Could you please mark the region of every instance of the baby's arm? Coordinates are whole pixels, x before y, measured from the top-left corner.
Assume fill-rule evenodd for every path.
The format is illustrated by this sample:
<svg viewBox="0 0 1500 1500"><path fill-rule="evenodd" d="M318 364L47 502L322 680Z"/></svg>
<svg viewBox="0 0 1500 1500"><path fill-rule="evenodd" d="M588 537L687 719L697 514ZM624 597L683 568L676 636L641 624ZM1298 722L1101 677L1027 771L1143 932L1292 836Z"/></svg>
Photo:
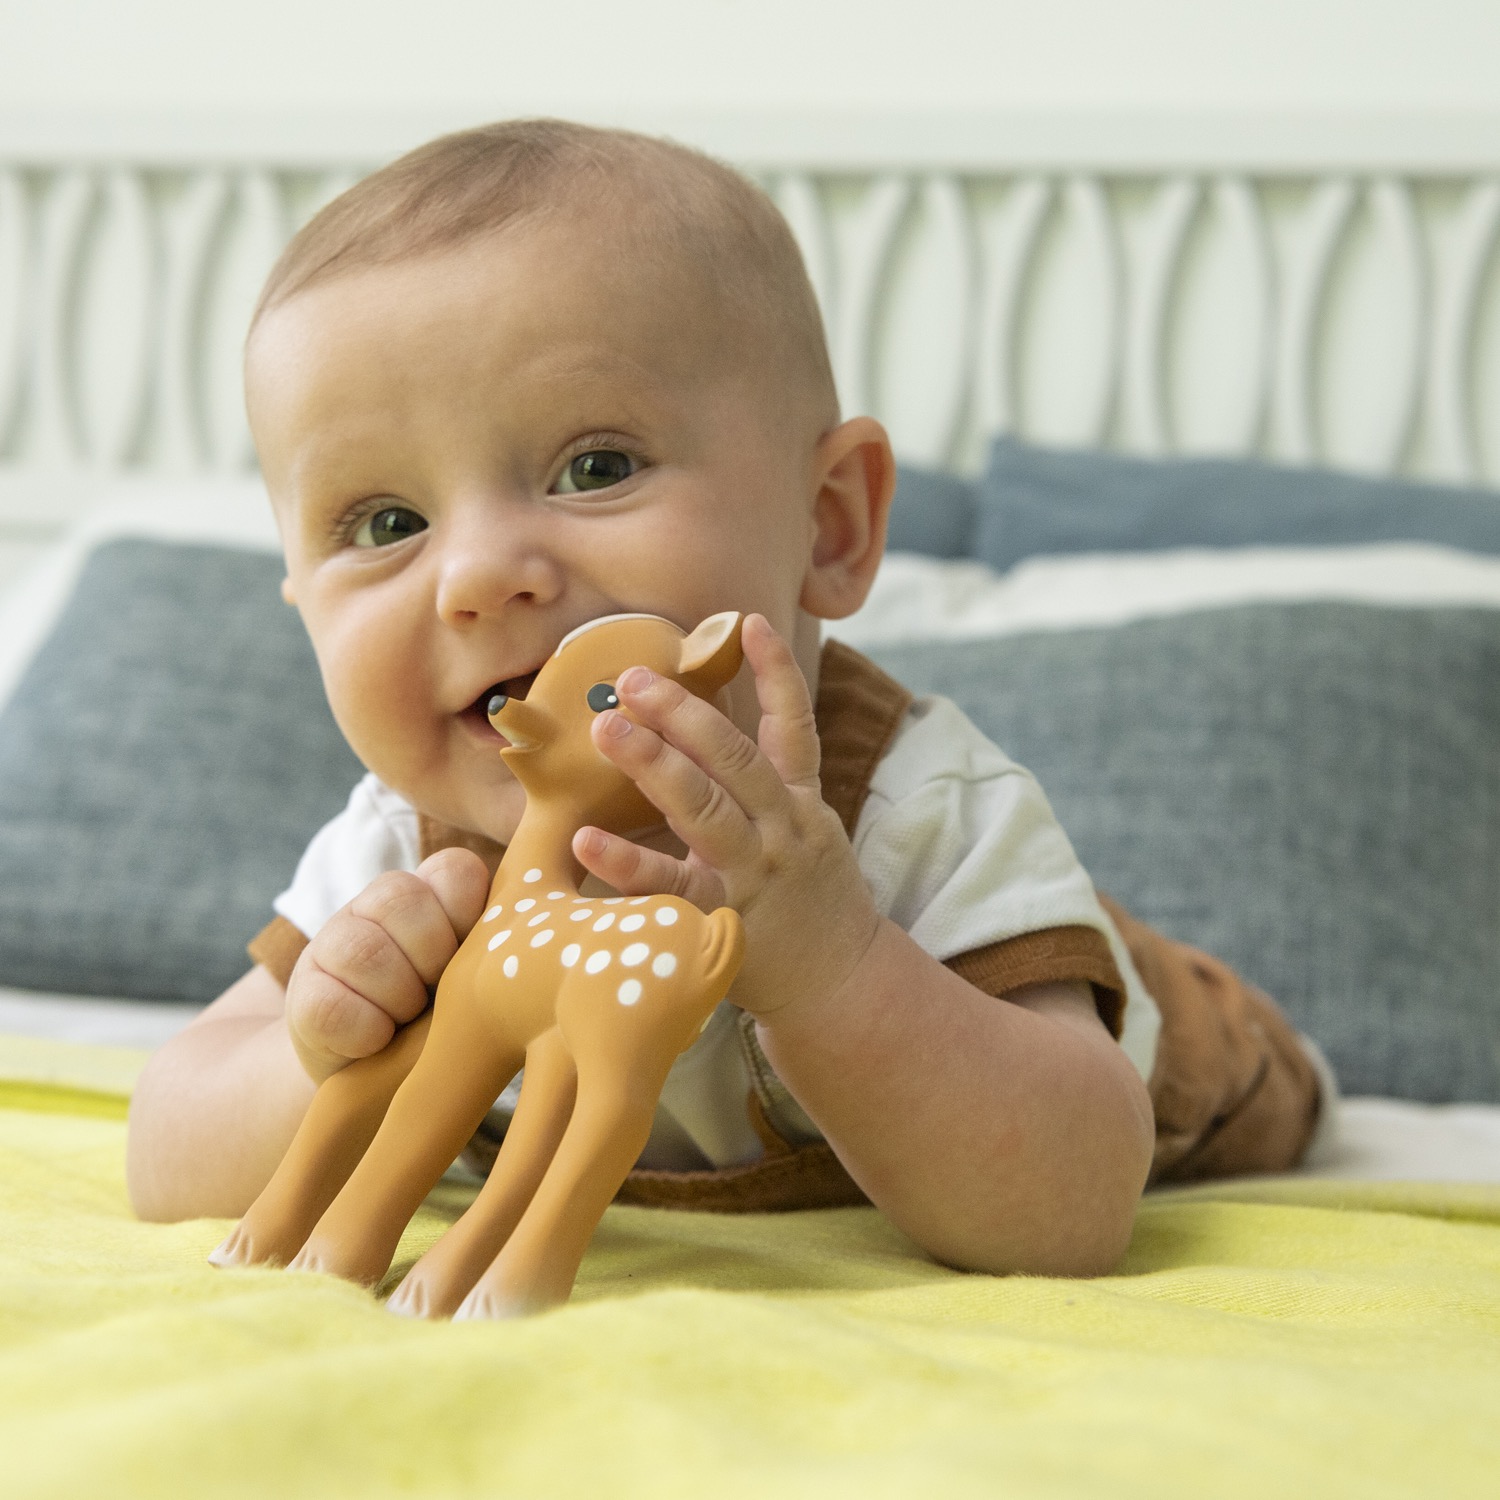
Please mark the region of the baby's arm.
<svg viewBox="0 0 1500 1500"><path fill-rule="evenodd" d="M573 848L586 867L624 893L671 890L705 907L733 904L747 924L747 955L733 998L758 1017L760 1039L772 1064L873 1202L935 1256L968 1269L1095 1275L1111 1269L1126 1246L1152 1153L1151 1105L1137 1072L1099 1020L1086 985L1039 985L999 1002L956 976L876 910L841 825L819 794L817 736L807 687L788 648L762 618L751 616L743 635L763 709L758 747L722 716L663 678L627 673L617 687L640 728L614 712L596 720L595 741L660 807L689 852L679 861L593 830L582 830Z"/></svg>
<svg viewBox="0 0 1500 1500"><path fill-rule="evenodd" d="M430 857L416 872L384 874L322 927L299 958L285 990L263 966L252 969L152 1057L140 1079L132 1102L127 1147L127 1184L138 1215L155 1220L241 1215L266 1184L298 1127L319 1082L348 1063L377 1052L428 1004L431 988L482 910L489 879L480 859L467 851L452 848Z"/></svg>

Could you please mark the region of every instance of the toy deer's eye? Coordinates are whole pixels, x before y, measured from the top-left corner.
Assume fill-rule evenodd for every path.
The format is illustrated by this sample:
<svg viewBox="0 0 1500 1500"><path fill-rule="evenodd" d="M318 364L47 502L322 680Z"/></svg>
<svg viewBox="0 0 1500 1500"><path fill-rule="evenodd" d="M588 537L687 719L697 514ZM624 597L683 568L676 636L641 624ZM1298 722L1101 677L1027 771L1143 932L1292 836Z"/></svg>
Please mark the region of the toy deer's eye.
<svg viewBox="0 0 1500 1500"><path fill-rule="evenodd" d="M608 709L617 708L620 703L614 686L608 683L599 683L589 689L587 695L588 706L596 713L600 713Z"/></svg>
<svg viewBox="0 0 1500 1500"><path fill-rule="evenodd" d="M636 472L638 465L629 455L619 450L599 449L581 453L572 459L554 484L554 493L571 494L600 490L619 484Z"/></svg>

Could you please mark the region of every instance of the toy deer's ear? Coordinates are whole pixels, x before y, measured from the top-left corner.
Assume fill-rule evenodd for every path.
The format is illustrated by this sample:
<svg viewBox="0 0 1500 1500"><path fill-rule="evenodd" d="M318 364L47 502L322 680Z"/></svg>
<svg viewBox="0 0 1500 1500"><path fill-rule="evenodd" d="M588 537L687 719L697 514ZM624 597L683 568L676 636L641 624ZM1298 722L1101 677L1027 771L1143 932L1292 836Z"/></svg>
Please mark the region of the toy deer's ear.
<svg viewBox="0 0 1500 1500"><path fill-rule="evenodd" d="M711 615L682 641L677 674L689 688L703 696L710 696L734 677L743 661L741 634L744 616L734 610Z"/></svg>

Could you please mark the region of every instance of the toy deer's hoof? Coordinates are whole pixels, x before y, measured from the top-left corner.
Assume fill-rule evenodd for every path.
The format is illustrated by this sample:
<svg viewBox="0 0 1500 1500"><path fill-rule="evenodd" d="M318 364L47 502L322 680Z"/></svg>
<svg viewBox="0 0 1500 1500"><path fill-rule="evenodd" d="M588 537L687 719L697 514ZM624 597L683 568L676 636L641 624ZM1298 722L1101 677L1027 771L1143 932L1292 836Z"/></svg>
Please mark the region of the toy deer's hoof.
<svg viewBox="0 0 1500 1500"><path fill-rule="evenodd" d="M442 1311L433 1305L426 1282L409 1274L398 1286L387 1301L386 1310L401 1317L424 1319L443 1317Z"/></svg>
<svg viewBox="0 0 1500 1500"><path fill-rule="evenodd" d="M339 1274L320 1248L315 1248L310 1244L304 1246L290 1261L287 1266L289 1271L310 1272L325 1274Z"/></svg>
<svg viewBox="0 0 1500 1500"><path fill-rule="evenodd" d="M222 1268L251 1263L242 1246L238 1228L208 1253L207 1259L210 1264Z"/></svg>
<svg viewBox="0 0 1500 1500"><path fill-rule="evenodd" d="M251 1230L243 1220L207 1257L210 1264L220 1268L277 1265L283 1264L285 1259L269 1247L258 1245Z"/></svg>
<svg viewBox="0 0 1500 1500"><path fill-rule="evenodd" d="M486 1320L495 1321L516 1319L541 1311L555 1304L546 1300L523 1300L505 1295L481 1281L467 1295L454 1314L454 1321L471 1321Z"/></svg>

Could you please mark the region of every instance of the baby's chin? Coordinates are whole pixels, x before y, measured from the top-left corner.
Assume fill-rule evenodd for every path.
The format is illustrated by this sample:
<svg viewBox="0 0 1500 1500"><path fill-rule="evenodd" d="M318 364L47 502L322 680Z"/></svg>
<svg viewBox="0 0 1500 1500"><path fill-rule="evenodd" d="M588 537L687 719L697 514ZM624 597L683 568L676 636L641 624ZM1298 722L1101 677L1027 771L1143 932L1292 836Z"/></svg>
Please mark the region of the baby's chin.
<svg viewBox="0 0 1500 1500"><path fill-rule="evenodd" d="M375 771L421 815L464 834L477 834L505 845L510 843L525 806L525 793L494 748L473 764L453 768L443 775L390 779Z"/></svg>

